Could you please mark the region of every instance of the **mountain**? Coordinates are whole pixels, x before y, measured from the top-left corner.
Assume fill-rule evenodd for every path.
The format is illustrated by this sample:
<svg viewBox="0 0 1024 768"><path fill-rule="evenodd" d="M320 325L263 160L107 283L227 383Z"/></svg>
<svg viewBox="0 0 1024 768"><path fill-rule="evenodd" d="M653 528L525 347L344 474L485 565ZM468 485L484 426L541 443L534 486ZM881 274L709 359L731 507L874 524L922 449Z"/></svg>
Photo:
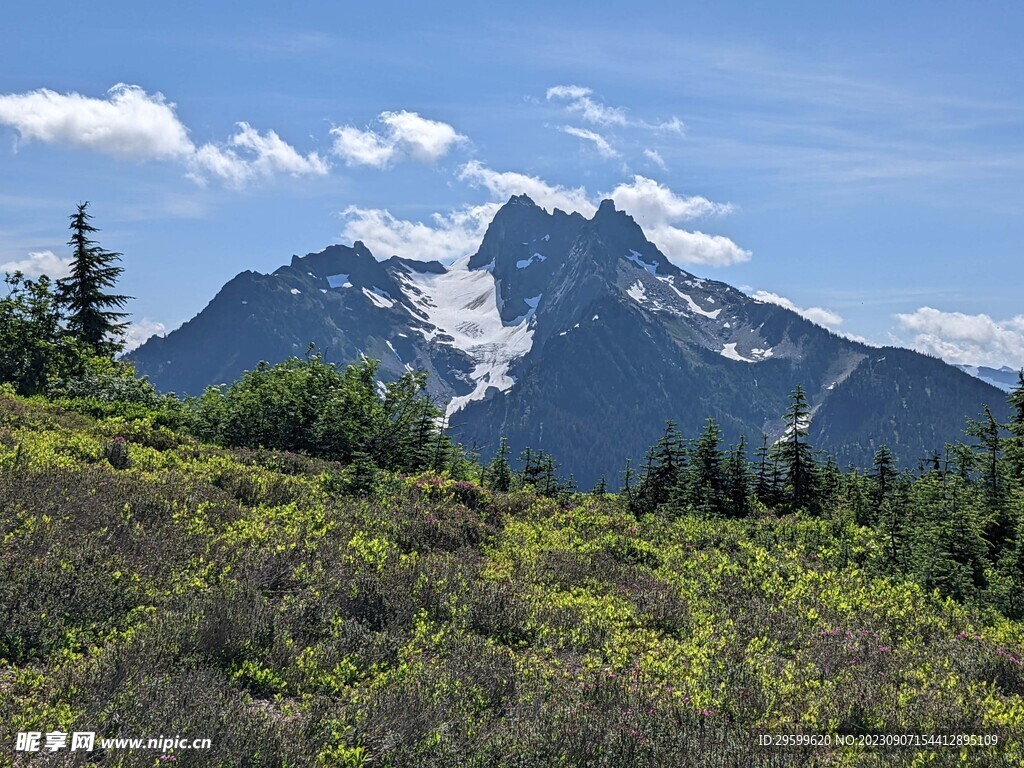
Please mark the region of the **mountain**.
<svg viewBox="0 0 1024 768"><path fill-rule="evenodd" d="M997 369L991 367L963 365L957 364L955 367L1003 391L1008 393L1018 385L1019 381L1018 371L1008 366L1003 366Z"/></svg>
<svg viewBox="0 0 1024 768"><path fill-rule="evenodd" d="M936 359L903 349L870 347L836 335L784 307L760 302L724 283L699 278L670 263L630 216L605 200L591 219L557 210L549 213L525 196L513 196L496 214L476 253L449 266L394 257L379 262L361 242L296 257L270 275L247 271L228 282L200 314L163 338L152 338L128 358L161 389L194 395L210 384L231 381L263 359L274 363L305 352L311 342L337 362L347 362L365 356L381 360L381 378L391 379L412 368L429 371L431 392L447 406L451 431L465 446L489 455L503 434L515 453L528 446L550 451L583 486L605 474L614 482L627 456L638 459L672 418L687 435L699 431L707 417L716 418L730 442L745 433L753 443L782 436L781 416L794 385L803 384L812 408L810 439L845 463L867 464L879 444L886 443L904 464L913 466L930 451L962 436L964 418L989 403L998 415L1005 412L1005 397L992 386Z"/></svg>

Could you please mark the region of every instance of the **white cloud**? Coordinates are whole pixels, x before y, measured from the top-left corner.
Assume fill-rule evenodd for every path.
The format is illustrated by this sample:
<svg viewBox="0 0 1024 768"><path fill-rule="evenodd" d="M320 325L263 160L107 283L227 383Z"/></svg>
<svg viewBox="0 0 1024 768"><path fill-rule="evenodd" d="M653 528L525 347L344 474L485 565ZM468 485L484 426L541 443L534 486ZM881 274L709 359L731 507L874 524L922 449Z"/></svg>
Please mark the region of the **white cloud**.
<svg viewBox="0 0 1024 768"><path fill-rule="evenodd" d="M188 129L177 117L175 106L160 93L149 94L138 86L119 84L109 90L106 98L94 98L75 93L62 94L46 89L0 96L0 122L16 129L21 140L66 145L110 155L141 160L159 160L180 162L188 168L188 175L199 183L212 176L235 185L280 173L298 175L325 175L330 167L315 152L304 156L272 131L261 134L246 123L238 123L238 129L225 146L209 143L199 147L190 138Z"/></svg>
<svg viewBox="0 0 1024 768"><path fill-rule="evenodd" d="M163 323L145 318L131 323L126 330L124 341L124 351L127 352L137 348L154 335L162 335L166 332L166 328Z"/></svg>
<svg viewBox="0 0 1024 768"><path fill-rule="evenodd" d="M72 259L59 257L49 250L37 252L29 252L27 259L0 264L0 273L12 273L18 270L28 277L37 278L44 274L53 279L65 278L69 273Z"/></svg>
<svg viewBox="0 0 1024 768"><path fill-rule="evenodd" d="M740 247L727 237L682 229L674 225L681 222L707 216L728 214L734 210L733 205L715 203L701 196L679 196L668 187L646 177L635 175L631 183L621 183L608 195L620 210L624 210L635 218L647 235L672 262L677 264L703 264L715 266L726 266L747 261L751 258L751 252Z"/></svg>
<svg viewBox="0 0 1024 768"><path fill-rule="evenodd" d="M596 132L571 126L563 126L561 130L567 134L584 140L593 143L596 150L602 157L609 158L615 158L620 156L619 152L615 150L603 136Z"/></svg>
<svg viewBox="0 0 1024 768"><path fill-rule="evenodd" d="M567 212L579 212L586 216L591 216L596 210L596 205L591 202L586 191L583 187L570 188L549 184L540 178L514 172L497 172L476 161L471 161L460 168L459 179L474 185L482 185L490 192L493 198L503 202L513 195L526 194L538 205L550 211L557 208Z"/></svg>
<svg viewBox="0 0 1024 768"><path fill-rule="evenodd" d="M715 203L701 196L682 197L677 195L668 187L660 184L656 181L636 174L630 184L620 183L609 195L618 207L627 211L642 224L654 225L715 215L726 215L733 212L734 208L730 203L723 204Z"/></svg>
<svg viewBox="0 0 1024 768"><path fill-rule="evenodd" d="M379 260L395 255L405 258L426 261L436 260L448 262L476 251L490 222L500 206L498 202L477 206L468 206L445 215L436 212L428 223L398 219L385 209L368 209L351 206L343 212L346 222L341 235L351 241L361 240Z"/></svg>
<svg viewBox="0 0 1024 768"><path fill-rule="evenodd" d="M566 101L568 110L579 114L585 121L604 126L627 126L629 122L624 109L616 107L609 107L591 99L592 89L570 85L568 86L553 86L547 90L546 95L547 100L557 99Z"/></svg>
<svg viewBox="0 0 1024 768"><path fill-rule="evenodd" d="M670 120L656 123L629 119L625 108L608 106L592 99L593 92L590 88L574 85L559 85L547 88L546 99L564 101L568 110L579 115L584 121L603 126L632 127L671 132L683 134L685 127L681 120L674 116Z"/></svg>
<svg viewBox="0 0 1024 768"><path fill-rule="evenodd" d="M377 119L383 126L382 132L371 129L362 130L348 125L334 128L330 131L335 138L333 151L350 166L361 165L383 169L400 159L410 159L425 163L433 163L445 155L455 146L467 141L467 137L459 133L449 124L424 118L414 111L382 112Z"/></svg>
<svg viewBox="0 0 1024 768"><path fill-rule="evenodd" d="M495 212L512 195L526 194L542 208L592 216L598 208L584 187L570 188L551 184L537 177L520 173L495 171L475 160L461 166L458 179L487 190L492 201L482 205L465 207L446 214L435 214L427 223L398 219L387 210L350 207L343 212L346 222L342 235L349 240L362 240L380 259L395 254L406 258L448 260L475 252ZM622 183L609 195L619 207L635 217L649 238L675 263L695 263L724 266L748 260L751 254L727 238L679 228L673 225L683 220L731 212L732 205L714 203L700 196L682 197L652 180L637 175L631 183Z"/></svg>
<svg viewBox="0 0 1024 768"><path fill-rule="evenodd" d="M1005 364L1015 368L1024 367L1024 315L1018 315L1008 320L997 321L985 314L970 315L958 312L946 312L930 307L920 307L914 313L895 315L902 328L915 334L910 346L919 351L934 355L953 363L999 367Z"/></svg>
<svg viewBox="0 0 1024 768"><path fill-rule="evenodd" d="M657 150L651 149L644 149L643 155L661 170L667 170L667 166L662 156Z"/></svg>
<svg viewBox="0 0 1024 768"><path fill-rule="evenodd" d="M826 308L818 307L800 308L787 298L774 293L759 290L751 294L752 298L759 302L776 304L795 312L815 323L830 328L841 325L844 320L839 314ZM859 337L849 337L859 341L864 341Z"/></svg>
<svg viewBox="0 0 1024 768"><path fill-rule="evenodd" d="M191 176L201 182L208 176L216 177L233 186L240 186L258 178L269 178L279 173L295 177L307 175L326 175L331 167L315 151L304 156L282 139L272 130L262 134L247 123L237 123L237 132L229 138L227 148L208 143L197 149L190 161Z"/></svg>
<svg viewBox="0 0 1024 768"><path fill-rule="evenodd" d="M187 158L194 149L187 130L174 113L175 105L166 101L162 93L148 94L138 86L118 84L108 91L106 99L90 98L77 93L62 94L46 89L0 96L0 122L16 129L22 140L68 144L76 147L123 157L167 159Z"/></svg>

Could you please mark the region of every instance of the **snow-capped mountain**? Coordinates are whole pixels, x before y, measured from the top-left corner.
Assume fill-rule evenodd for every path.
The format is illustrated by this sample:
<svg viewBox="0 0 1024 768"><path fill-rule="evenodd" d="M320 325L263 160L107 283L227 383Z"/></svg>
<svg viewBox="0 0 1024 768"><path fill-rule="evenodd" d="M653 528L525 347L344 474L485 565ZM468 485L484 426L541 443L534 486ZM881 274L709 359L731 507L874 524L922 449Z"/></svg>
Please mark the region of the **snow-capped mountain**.
<svg viewBox="0 0 1024 768"><path fill-rule="evenodd" d="M1008 366L1003 366L997 369L985 366L958 365L955 367L1008 393L1019 384L1018 371Z"/></svg>
<svg viewBox="0 0 1024 768"><path fill-rule="evenodd" d="M129 358L162 389L193 394L214 383L230 381L263 359L274 363L305 352L311 342L338 363L366 356L381 360L381 375L388 379L412 368L429 371L431 392L446 404L452 429L463 443L489 453L503 434L516 452L529 445L551 451L582 484L617 474L627 456L638 457L671 418L689 435L698 431L708 415L719 421L727 438L778 438L788 395L798 382L806 388L812 405L811 438L845 462L865 463L883 442L906 462L916 462L929 450L960 436L965 416L977 414L983 402L1002 409L1002 395L987 384L937 360L896 348L876 349L842 338L780 306L760 302L724 283L702 279L670 263L630 216L604 201L593 218L542 209L525 196L515 196L497 212L477 252L449 266L394 257L379 262L361 242L295 258L270 275L245 271L231 280L199 315L165 338L152 338Z"/></svg>

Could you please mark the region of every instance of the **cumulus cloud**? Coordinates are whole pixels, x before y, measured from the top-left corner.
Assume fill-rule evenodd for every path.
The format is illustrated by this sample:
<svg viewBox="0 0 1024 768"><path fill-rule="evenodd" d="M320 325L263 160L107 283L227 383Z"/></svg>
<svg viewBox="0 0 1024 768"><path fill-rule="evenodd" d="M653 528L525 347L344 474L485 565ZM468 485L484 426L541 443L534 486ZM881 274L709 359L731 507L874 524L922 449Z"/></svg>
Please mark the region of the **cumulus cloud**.
<svg viewBox="0 0 1024 768"><path fill-rule="evenodd" d="M683 229L675 225L685 221L709 216L730 214L734 209L732 205L715 203L701 196L679 196L668 187L637 174L630 183L622 183L608 194L618 207L634 217L648 236L670 260L677 264L702 264L716 266L726 266L747 261L751 258L751 252L740 247L727 237Z"/></svg>
<svg viewBox="0 0 1024 768"><path fill-rule="evenodd" d="M241 186L257 178L268 178L280 173L297 177L307 175L326 175L329 171L329 164L315 152L303 155L271 130L261 133L245 122L237 123L237 131L229 139L226 147L208 144L198 148L190 161L192 176L201 182L207 176L216 177L233 186Z"/></svg>
<svg viewBox="0 0 1024 768"><path fill-rule="evenodd" d="M759 302L776 304L797 313L816 324L831 328L837 327L843 323L843 318L837 313L826 308L818 307L800 308L789 299L774 293L759 290L751 294L752 298ZM860 341L864 341L859 337L850 337Z"/></svg>
<svg viewBox="0 0 1024 768"><path fill-rule="evenodd" d="M137 348L147 341L150 338L156 335L162 335L166 333L166 328L163 323L145 318L129 323L124 339L124 351L128 352Z"/></svg>
<svg viewBox="0 0 1024 768"><path fill-rule="evenodd" d="M489 193L492 200L482 205L465 207L446 214L435 214L430 220L417 222L399 219L386 210L350 207L343 212L346 222L342 235L350 240L362 240L380 258L396 254L406 258L448 260L471 253L477 248L495 212L512 195L526 194L538 205L550 211L556 209L591 217L597 209L596 202L583 187L567 187L551 184L540 178L521 173L494 171L476 160L461 166L458 178ZM686 197L677 195L669 188L641 176L635 176L630 183L622 183L608 194L618 207L634 216L649 238L675 263L724 266L748 260L751 254L726 237L685 230L675 225L683 221L733 211L732 206L713 202L699 196Z"/></svg>
<svg viewBox="0 0 1024 768"><path fill-rule="evenodd" d="M958 312L946 312L930 307L921 307L914 312L895 316L903 329L914 334L911 346L916 350L937 356L951 363L999 367L1005 364L1015 368L1024 367L1024 315L1018 315L1008 320L997 321L986 314L971 315Z"/></svg>
<svg viewBox="0 0 1024 768"><path fill-rule="evenodd" d="M197 147L175 112L175 105L158 92L151 95L138 86L119 84L107 91L106 98L94 98L75 93L61 94L45 88L22 94L0 95L0 123L13 127L22 141L61 144L123 158L172 161L184 164L190 177L201 183L211 176L235 185L282 172L295 176L327 174L329 167L315 152L304 156L272 131L261 134L246 123L238 123L238 129L225 146L209 143Z"/></svg>
<svg viewBox="0 0 1024 768"><path fill-rule="evenodd" d="M657 150L651 149L644 149L643 153L645 157L660 169L663 170L667 170L667 166L662 156Z"/></svg>
<svg viewBox="0 0 1024 768"><path fill-rule="evenodd" d="M379 260L395 255L405 258L427 261L435 260L447 262L475 252L481 241L488 225L500 206L498 202L477 206L468 206L446 214L434 213L429 223L399 219L385 209L370 209L351 206L343 212L345 220L342 236L351 241L361 240Z"/></svg>
<svg viewBox="0 0 1024 768"><path fill-rule="evenodd" d="M195 150L186 130L175 114L175 105L167 101L161 93L148 94L138 86L117 84L107 92L107 99L90 98L77 93L61 94L45 88L22 94L0 95L0 122L16 129L22 140L66 144L76 147L118 156L163 159L186 158Z"/></svg>
<svg viewBox="0 0 1024 768"><path fill-rule="evenodd" d="M620 156L619 152L615 150L603 136L596 132L571 126L563 126L561 130L567 134L584 140L590 142L601 156L607 158L615 158Z"/></svg>
<svg viewBox="0 0 1024 768"><path fill-rule="evenodd" d="M686 128L680 119L673 117L667 121L653 123L629 118L625 108L608 106L594 99L592 89L576 85L557 85L547 89L546 96L547 101L557 100L565 103L566 108L571 112L579 115L584 121L603 126L620 127L636 127L682 134Z"/></svg>
<svg viewBox="0 0 1024 768"><path fill-rule="evenodd" d="M0 273L11 273L19 271L28 277L37 278L44 274L53 279L65 278L70 273L71 257L63 258L56 255L50 250L37 252L30 252L25 259L6 262L0 265Z"/></svg>
<svg viewBox="0 0 1024 768"><path fill-rule="evenodd" d="M425 163L433 163L445 155L454 147L467 141L467 137L459 133L449 124L424 118L414 111L382 112L377 119L382 126L380 130L356 128L348 125L334 128L331 133L335 137L333 151L350 166L362 165L382 169L399 160L409 159Z"/></svg>
<svg viewBox="0 0 1024 768"><path fill-rule="evenodd" d="M597 209L582 186L573 188L550 184L540 178L515 172L497 172L476 161L472 161L461 167L458 178L475 186L482 186L488 190L493 198L503 202L513 195L526 194L536 203L549 211L557 208L567 212L577 212L590 217Z"/></svg>

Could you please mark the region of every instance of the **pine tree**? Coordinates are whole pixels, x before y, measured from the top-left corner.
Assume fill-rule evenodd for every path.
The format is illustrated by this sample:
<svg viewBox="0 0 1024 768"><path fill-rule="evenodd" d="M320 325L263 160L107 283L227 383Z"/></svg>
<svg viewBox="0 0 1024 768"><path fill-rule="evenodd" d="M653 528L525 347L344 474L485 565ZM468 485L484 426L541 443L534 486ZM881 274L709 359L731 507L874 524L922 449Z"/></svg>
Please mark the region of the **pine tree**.
<svg viewBox="0 0 1024 768"><path fill-rule="evenodd" d="M603 473L592 490L591 494L598 497L603 497L607 492L607 482L606 477Z"/></svg>
<svg viewBox="0 0 1024 768"><path fill-rule="evenodd" d="M70 216L71 238L68 242L73 251L70 275L60 281L61 298L68 310L68 330L72 337L101 356L113 356L122 350L124 345L123 337L128 324L122 321L128 314L119 311L131 297L104 292L114 286L124 269L116 265L122 254L103 250L90 236L98 230L90 224L91 216L87 210L89 202L78 204L76 213Z"/></svg>

